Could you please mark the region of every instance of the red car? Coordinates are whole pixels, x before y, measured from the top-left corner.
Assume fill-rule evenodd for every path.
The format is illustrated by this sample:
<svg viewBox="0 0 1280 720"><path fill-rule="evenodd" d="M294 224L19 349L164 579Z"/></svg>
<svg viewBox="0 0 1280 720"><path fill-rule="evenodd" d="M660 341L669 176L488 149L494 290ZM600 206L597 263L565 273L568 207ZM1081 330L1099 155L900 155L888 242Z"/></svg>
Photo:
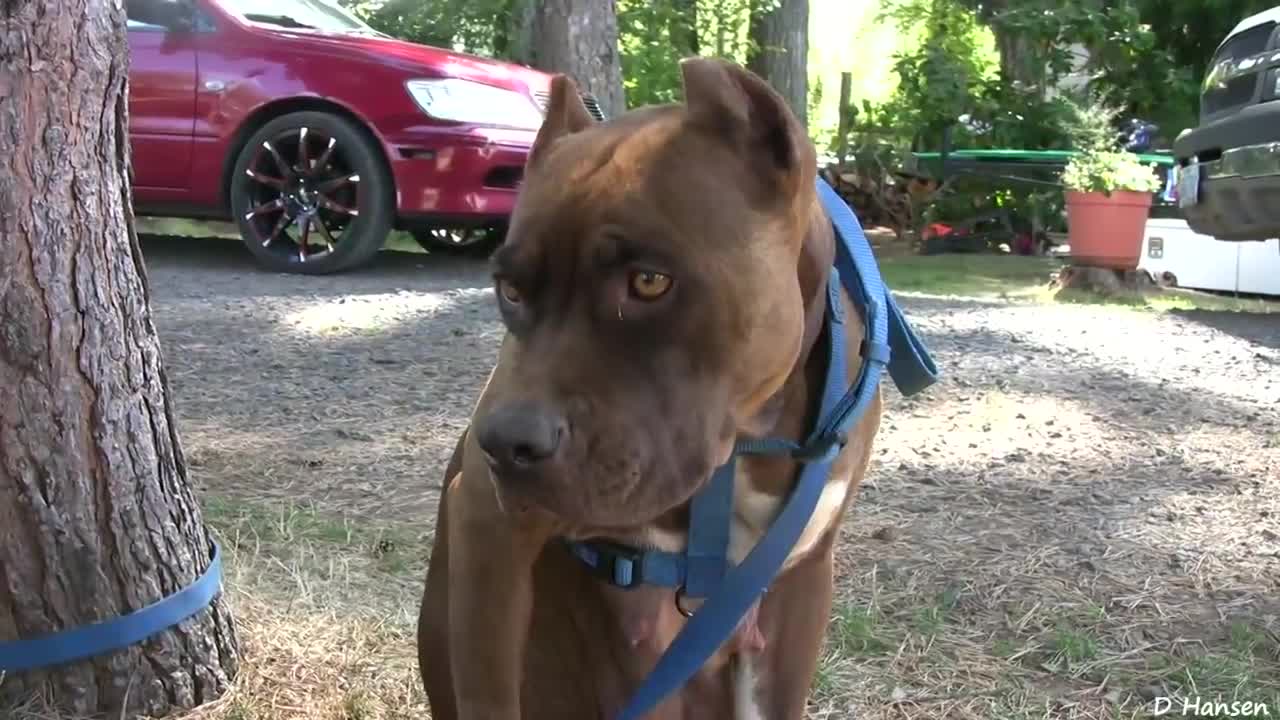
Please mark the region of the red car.
<svg viewBox="0 0 1280 720"><path fill-rule="evenodd" d="M550 76L528 68L399 41L377 32L341 8L322 0L127 0L128 36L131 52L129 109L135 210L142 215L235 221L248 248L265 267L286 272L325 273L353 268L373 258L393 228L411 231L424 245L441 249L488 248L501 240L530 146L543 117ZM583 96L589 111L602 118L594 98Z"/></svg>

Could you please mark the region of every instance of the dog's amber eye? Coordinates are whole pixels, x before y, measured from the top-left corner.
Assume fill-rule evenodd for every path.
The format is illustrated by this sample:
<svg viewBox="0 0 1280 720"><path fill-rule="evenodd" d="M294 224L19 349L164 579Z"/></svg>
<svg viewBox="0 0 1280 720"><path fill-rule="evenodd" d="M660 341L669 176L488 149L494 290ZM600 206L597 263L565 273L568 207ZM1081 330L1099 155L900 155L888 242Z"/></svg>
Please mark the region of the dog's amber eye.
<svg viewBox="0 0 1280 720"><path fill-rule="evenodd" d="M661 273L650 271L636 271L631 273L629 283L631 292L636 298L647 301L653 301L663 296L672 286L672 280L670 276Z"/></svg>
<svg viewBox="0 0 1280 720"><path fill-rule="evenodd" d="M502 279L496 280L497 287L497 291L506 302L513 305L518 305L524 300L519 292L509 281Z"/></svg>

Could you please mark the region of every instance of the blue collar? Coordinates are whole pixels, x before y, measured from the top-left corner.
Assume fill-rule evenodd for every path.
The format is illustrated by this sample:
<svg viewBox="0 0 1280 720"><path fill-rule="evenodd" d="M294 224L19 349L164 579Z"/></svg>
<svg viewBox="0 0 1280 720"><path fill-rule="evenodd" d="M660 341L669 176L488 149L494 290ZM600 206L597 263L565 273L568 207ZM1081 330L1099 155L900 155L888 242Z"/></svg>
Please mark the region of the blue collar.
<svg viewBox="0 0 1280 720"><path fill-rule="evenodd" d="M828 354L827 372L816 425L803 443L777 438L739 440L733 455L786 455L804 463L798 482L772 526L739 565L733 567L727 558L732 514L735 459L716 469L707 485L691 501L687 549L682 553L632 548L605 541L568 542L570 551L601 579L624 589L648 584L676 588L678 596L707 598L691 617L617 719L638 720L671 693L679 689L734 632L740 620L773 580L811 518L835 460L847 442L849 431L874 399L885 368L902 395L914 395L935 383L939 374L926 348L907 323L880 275L876 260L855 215L839 195L820 177L817 181L818 196L836 231L836 259L829 278L824 328ZM842 290L864 309L865 334L859 351L864 358L855 383L847 384L847 348Z"/></svg>

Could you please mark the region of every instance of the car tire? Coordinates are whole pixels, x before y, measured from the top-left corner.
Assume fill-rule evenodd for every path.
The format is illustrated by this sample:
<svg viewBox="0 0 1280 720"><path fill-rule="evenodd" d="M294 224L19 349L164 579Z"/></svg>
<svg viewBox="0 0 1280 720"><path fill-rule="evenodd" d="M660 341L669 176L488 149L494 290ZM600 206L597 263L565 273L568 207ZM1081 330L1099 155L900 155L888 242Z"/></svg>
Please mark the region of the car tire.
<svg viewBox="0 0 1280 720"><path fill-rule="evenodd" d="M478 257L486 257L503 242L506 232L506 223L497 223L490 225L475 227L461 227L443 226L431 228L421 228L413 231L412 235L421 247L429 252L459 256Z"/></svg>
<svg viewBox="0 0 1280 720"><path fill-rule="evenodd" d="M259 263L274 271L304 274L325 274L351 269L369 262L382 247L393 224L395 210L393 181L376 142L359 124L333 113L303 111L276 117L252 134L237 157L229 188L231 208L246 246Z"/></svg>

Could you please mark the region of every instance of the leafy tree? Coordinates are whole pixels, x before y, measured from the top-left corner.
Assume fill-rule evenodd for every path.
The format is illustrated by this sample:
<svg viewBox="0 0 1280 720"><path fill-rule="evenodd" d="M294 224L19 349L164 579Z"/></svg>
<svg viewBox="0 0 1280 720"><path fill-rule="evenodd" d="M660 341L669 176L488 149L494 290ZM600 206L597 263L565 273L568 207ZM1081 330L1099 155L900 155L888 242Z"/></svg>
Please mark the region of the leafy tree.
<svg viewBox="0 0 1280 720"><path fill-rule="evenodd" d="M398 38L422 44L460 50L485 56L509 59L510 18L518 0L387 0L383 2L357 0L346 5L374 28Z"/></svg>
<svg viewBox="0 0 1280 720"><path fill-rule="evenodd" d="M975 98L992 71L982 60L978 51L978 34L980 27L973 13L958 0L895 0L881 16L882 21L894 22L904 36L921 34L921 40L895 56L894 70L899 80L898 88L884 110L893 118L892 123L903 129L916 145L939 143L944 129L976 109Z"/></svg>
<svg viewBox="0 0 1280 720"><path fill-rule="evenodd" d="M1160 48L1163 60L1178 72L1177 81L1164 86L1163 120L1166 133L1175 134L1183 127L1194 126L1199 112L1199 89L1201 80L1207 72L1213 55L1220 43L1238 22L1246 17L1274 6L1276 0L1136 0L1140 21L1149 27L1155 47Z"/></svg>
<svg viewBox="0 0 1280 720"><path fill-rule="evenodd" d="M680 58L692 54L692 48L698 46L697 15L689 16L684 13L693 3L682 0L618 0L618 18L624 85L629 104L633 106L648 104L673 102L678 99L681 87L677 64Z"/></svg>
<svg viewBox="0 0 1280 720"><path fill-rule="evenodd" d="M998 38L1016 38L1025 59L1012 61L1015 67L1008 67L1002 51L1002 77L1019 85L1033 88L1044 96L1067 73L1077 69L1069 48L1076 44L1088 50L1088 59L1081 70L1089 76L1092 92L1112 96L1124 114L1178 124L1177 100L1170 104L1170 90L1196 84L1188 69L1177 64L1164 49L1149 24L1145 23L1134 0L1123 0L1098 5L1093 2L1048 6L1045 0L1001 0L1002 10L993 13L987 5L978 11ZM1022 66L1029 62L1036 66L1033 70Z"/></svg>
<svg viewBox="0 0 1280 720"><path fill-rule="evenodd" d="M745 62L751 43L747 33L751 0L616 0L618 41L627 106L675 101L681 90L678 62L682 57L705 53ZM408 41L535 65L535 22L542 0L343 0L344 4L378 30Z"/></svg>

